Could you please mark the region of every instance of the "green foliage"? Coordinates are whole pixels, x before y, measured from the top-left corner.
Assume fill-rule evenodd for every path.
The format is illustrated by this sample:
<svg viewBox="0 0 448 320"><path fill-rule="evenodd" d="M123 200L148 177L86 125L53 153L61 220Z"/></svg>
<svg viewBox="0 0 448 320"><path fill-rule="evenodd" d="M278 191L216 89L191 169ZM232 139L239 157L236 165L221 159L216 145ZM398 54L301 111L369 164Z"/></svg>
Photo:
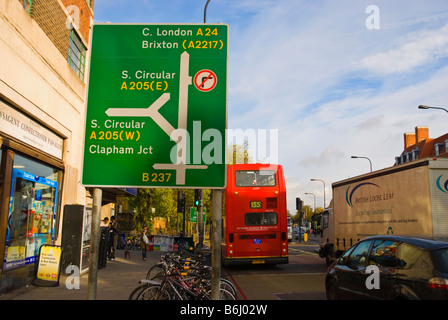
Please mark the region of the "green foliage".
<svg viewBox="0 0 448 320"><path fill-rule="evenodd" d="M151 188L146 189L138 189L136 197L127 197L126 201L130 207L134 207L134 218L137 230L141 230L145 224L147 226L150 233L154 233L152 219L156 217L164 217L167 221L167 228L166 232L171 234L176 233L177 229L178 217L180 220L180 226L182 226L183 220L183 214L177 214L177 201L178 189L161 188L159 189ZM186 216L189 220L190 207L194 205L194 189L182 189L185 195L186 201ZM206 188L203 192L203 201L204 207L207 213L207 221L211 220L210 196L212 192Z"/></svg>
<svg viewBox="0 0 448 320"><path fill-rule="evenodd" d="M310 205L304 205L302 210L303 216L304 221L317 221L319 225L320 223L320 215L323 211L323 208L319 207L317 207L314 212ZM297 212L292 218L294 222L294 223L299 224L300 222L300 213Z"/></svg>

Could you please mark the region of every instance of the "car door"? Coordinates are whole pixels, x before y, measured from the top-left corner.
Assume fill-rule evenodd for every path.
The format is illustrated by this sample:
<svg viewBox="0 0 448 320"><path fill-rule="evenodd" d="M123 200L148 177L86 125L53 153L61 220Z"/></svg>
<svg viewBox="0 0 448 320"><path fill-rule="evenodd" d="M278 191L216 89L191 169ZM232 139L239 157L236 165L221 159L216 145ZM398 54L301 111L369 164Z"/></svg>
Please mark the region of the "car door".
<svg viewBox="0 0 448 320"><path fill-rule="evenodd" d="M377 278L371 274L366 274L366 278L372 275L371 280L367 281L379 281L375 287L370 287L368 290L368 295L373 299L387 299L391 289L395 284L395 279L397 275L397 271L400 266L400 262L397 256L397 249L400 243L396 241L387 239L378 239L380 240L375 240L373 244L369 261L369 265L376 267L379 273Z"/></svg>
<svg viewBox="0 0 448 320"><path fill-rule="evenodd" d="M343 261L338 267L337 273L338 277L338 283L340 291L343 297L350 299L365 299L368 295L365 285L365 269L366 269L369 251L372 241L368 240L369 241L363 241L357 244L355 248L351 251L345 261Z"/></svg>

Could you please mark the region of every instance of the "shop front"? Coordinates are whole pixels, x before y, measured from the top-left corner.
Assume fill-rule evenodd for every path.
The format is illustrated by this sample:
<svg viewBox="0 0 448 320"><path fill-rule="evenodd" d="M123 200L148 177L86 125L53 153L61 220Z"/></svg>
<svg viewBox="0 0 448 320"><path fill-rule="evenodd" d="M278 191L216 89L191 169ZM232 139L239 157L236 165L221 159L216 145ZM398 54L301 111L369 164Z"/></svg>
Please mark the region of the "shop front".
<svg viewBox="0 0 448 320"><path fill-rule="evenodd" d="M1 262L0 275L0 292L15 289L30 283L34 279L40 247L45 244L53 245L57 236L59 220L62 178L63 174L62 153L63 139L15 108L0 100L0 160L0 254L3 258Z"/></svg>

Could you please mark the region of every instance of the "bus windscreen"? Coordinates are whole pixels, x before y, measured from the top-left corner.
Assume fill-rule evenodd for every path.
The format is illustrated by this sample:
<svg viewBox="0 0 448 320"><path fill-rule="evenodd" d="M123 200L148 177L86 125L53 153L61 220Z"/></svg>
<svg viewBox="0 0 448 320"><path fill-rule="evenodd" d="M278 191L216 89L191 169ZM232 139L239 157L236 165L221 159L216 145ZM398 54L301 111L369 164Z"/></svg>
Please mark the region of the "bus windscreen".
<svg viewBox="0 0 448 320"><path fill-rule="evenodd" d="M259 186L257 187L270 186L268 187L276 186L276 172L273 170L237 170L235 173L235 183L237 187L248 187Z"/></svg>

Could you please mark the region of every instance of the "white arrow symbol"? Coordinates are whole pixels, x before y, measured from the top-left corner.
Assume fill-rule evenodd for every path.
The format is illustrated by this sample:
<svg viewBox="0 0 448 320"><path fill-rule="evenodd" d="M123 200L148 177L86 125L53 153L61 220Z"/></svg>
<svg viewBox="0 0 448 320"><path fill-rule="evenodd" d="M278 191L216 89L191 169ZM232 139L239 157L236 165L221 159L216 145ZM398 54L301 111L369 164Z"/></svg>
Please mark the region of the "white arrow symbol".
<svg viewBox="0 0 448 320"><path fill-rule="evenodd" d="M175 128L159 113L159 109L170 99L170 93L163 93L156 101L147 108L110 108L106 110L106 114L111 117L115 117L119 116L124 117L151 117L164 132L169 136Z"/></svg>
<svg viewBox="0 0 448 320"><path fill-rule="evenodd" d="M170 99L170 93L164 93L153 103L147 108L108 108L105 113L111 117L151 117L156 123L176 144L179 149L179 143L182 141L184 148L186 141L181 139L181 135L177 134L172 135L173 131L177 130L186 132L187 122L188 98L188 86L192 84L192 79L189 75L189 55L186 51L181 54L180 71L178 117L178 129L176 129L159 113L159 109ZM186 152L181 152L177 151L177 162L170 164L154 164L153 168L157 170L176 170L176 185L185 185L185 171L188 169L195 169L204 170L209 167L206 165L188 165L186 159Z"/></svg>

